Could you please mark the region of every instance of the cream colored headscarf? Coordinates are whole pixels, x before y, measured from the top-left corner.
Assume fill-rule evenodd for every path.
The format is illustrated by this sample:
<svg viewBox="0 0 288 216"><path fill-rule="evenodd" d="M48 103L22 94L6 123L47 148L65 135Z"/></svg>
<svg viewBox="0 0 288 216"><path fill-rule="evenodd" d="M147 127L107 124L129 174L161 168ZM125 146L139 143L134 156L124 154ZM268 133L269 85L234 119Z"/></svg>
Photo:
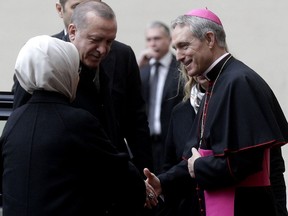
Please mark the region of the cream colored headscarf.
<svg viewBox="0 0 288 216"><path fill-rule="evenodd" d="M60 40L47 35L43 35L30 38L21 49L18 55L15 66L15 73L18 80L23 89L32 95L34 90L44 90L57 92L61 93L70 98L70 102L74 100L76 96L76 91L79 79L79 75L78 73L80 60L78 51L72 43Z"/></svg>

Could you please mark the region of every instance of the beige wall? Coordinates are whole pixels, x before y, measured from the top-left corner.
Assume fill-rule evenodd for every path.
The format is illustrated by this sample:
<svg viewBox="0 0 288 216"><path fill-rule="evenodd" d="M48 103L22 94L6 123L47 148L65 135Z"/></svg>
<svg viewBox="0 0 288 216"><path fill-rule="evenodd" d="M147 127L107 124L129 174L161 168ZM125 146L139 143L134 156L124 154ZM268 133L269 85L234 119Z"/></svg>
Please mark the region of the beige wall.
<svg viewBox="0 0 288 216"><path fill-rule="evenodd" d="M287 25L288 15L287 11L288 5L288 1L284 0L265 0L255 2L255 4L249 0L243 0L239 1L233 0L212 1L166 0L105 0L115 10L118 20L118 32L117 39L131 45L137 56L144 46L144 28L147 22L157 19L169 24L172 19L179 15L184 13L193 8L203 7L207 7L219 15L223 23L227 33L227 41L232 54L245 62L263 76L273 89L281 104L285 113L288 115L288 101L285 96L288 89L285 81L288 81L288 75L287 71L288 65L286 50L288 47L288 41L286 38L288 31ZM52 34L58 32L62 29L62 23L55 10L55 2L58 0L31 0L27 1L0 1L0 24L1 28L0 41L0 90L10 90L12 83L12 78L15 60L19 50L23 44L29 38L36 35L45 34Z"/></svg>
<svg viewBox="0 0 288 216"><path fill-rule="evenodd" d="M218 14L222 21L227 34L227 40L230 51L234 56L242 60L258 72L268 83L274 91L287 117L288 115L288 102L287 98L288 88L288 57L287 53L288 43L287 37L288 29L287 25L288 17L287 9L288 5L288 0L264 0L260 1L242 0L230 0L214 1L204 0L200 1L176 0L105 0L115 10L118 20L118 34L117 39L131 45L137 56L145 44L143 34L146 23L155 19L163 21L168 24L175 17L188 11L193 8L206 7ZM0 90L10 90L12 85L12 78L15 60L18 52L27 39L33 36L43 34L52 34L60 31L62 27L62 23L55 10L55 0L4 1L0 0L0 24L1 28L0 39ZM284 147L284 156L287 157L288 153L288 147Z"/></svg>

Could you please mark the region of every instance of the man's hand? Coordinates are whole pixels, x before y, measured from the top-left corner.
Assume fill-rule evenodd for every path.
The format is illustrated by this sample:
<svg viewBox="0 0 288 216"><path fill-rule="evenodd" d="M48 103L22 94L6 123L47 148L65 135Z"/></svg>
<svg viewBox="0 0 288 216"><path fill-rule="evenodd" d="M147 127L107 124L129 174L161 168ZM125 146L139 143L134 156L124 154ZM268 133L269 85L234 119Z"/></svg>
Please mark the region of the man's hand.
<svg viewBox="0 0 288 216"><path fill-rule="evenodd" d="M153 208L152 207L157 205L158 203L158 196L160 195L161 191L161 185L160 180L156 177L154 173L150 172L150 170L146 168L144 168L144 175L148 178L145 180L146 188L146 201L145 206L149 208Z"/></svg>
<svg viewBox="0 0 288 216"><path fill-rule="evenodd" d="M195 160L199 158L200 157L201 157L200 153L198 152L196 148L193 147L191 150L192 151L192 155L188 160L188 169L190 174L192 178L195 178L194 167Z"/></svg>
<svg viewBox="0 0 288 216"><path fill-rule="evenodd" d="M142 51L138 60L138 66L141 67L149 63L149 60L154 57L154 59L157 55L157 52L154 50L150 48L148 48Z"/></svg>

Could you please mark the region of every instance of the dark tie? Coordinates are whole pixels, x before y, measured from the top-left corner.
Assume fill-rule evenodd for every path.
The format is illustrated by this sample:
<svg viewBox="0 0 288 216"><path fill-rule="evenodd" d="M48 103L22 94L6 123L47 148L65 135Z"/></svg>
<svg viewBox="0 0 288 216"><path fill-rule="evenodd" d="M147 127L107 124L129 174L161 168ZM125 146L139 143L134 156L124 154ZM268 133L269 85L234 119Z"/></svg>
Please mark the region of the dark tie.
<svg viewBox="0 0 288 216"><path fill-rule="evenodd" d="M157 93L157 89L159 73L159 68L161 65L161 63L157 62L154 65L155 69L155 73L154 74L151 78L150 83L150 90L149 107L149 115L148 120L149 122L150 134L155 134L154 121L155 121L154 117L155 117L156 97Z"/></svg>

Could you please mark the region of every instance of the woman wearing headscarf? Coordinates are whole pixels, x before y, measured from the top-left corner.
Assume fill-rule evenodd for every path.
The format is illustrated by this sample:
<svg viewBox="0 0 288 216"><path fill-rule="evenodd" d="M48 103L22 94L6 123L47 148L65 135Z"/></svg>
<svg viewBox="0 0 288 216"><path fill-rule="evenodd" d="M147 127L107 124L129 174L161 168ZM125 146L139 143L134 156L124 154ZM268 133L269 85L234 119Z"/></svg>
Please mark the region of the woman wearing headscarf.
<svg viewBox="0 0 288 216"><path fill-rule="evenodd" d="M24 89L32 95L28 103L16 109L9 118L5 126L0 142L2 148L1 161L3 170L2 177L3 213L7 216L16 216L23 215L27 216L100 215L118 215L119 213L133 215L144 206L146 194L145 184L139 172L129 161L128 155L119 153L112 144L99 123L98 119L85 110L72 107L70 103L74 100L79 79L79 55L75 46L71 43L44 35L31 38L20 51L16 61L15 70L17 78Z"/></svg>

